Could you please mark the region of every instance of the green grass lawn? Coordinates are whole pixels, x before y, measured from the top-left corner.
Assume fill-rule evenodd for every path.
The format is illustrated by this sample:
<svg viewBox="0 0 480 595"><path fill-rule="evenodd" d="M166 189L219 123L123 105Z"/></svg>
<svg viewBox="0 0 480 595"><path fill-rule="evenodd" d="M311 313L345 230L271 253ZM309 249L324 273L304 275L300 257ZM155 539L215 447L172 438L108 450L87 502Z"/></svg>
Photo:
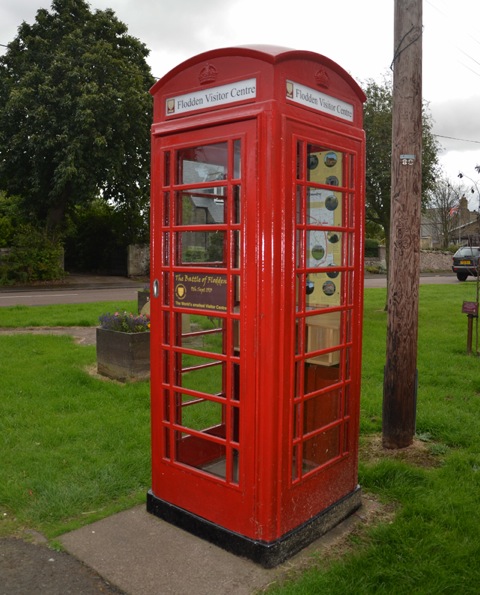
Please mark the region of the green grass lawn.
<svg viewBox="0 0 480 595"><path fill-rule="evenodd" d="M362 527L351 536L340 557L312 558L312 567L284 585L273 587L268 593L308 595L315 593L368 595L380 593L388 595L437 594L479 594L480 587L480 358L466 355L467 317L460 312L463 300L475 301L475 283L444 286L421 286L420 291L418 369L417 438L422 439L434 462L433 466L422 466L387 457L375 462L360 459L359 481L364 491L385 503L394 504L396 511L393 520ZM364 338L361 413L361 442L373 435L381 435L381 424L386 337L385 289L367 289L365 293Z"/></svg>
<svg viewBox="0 0 480 595"><path fill-rule="evenodd" d="M143 501L150 482L149 382L142 382L123 385L94 377L87 372L96 362L95 346L78 345L68 336L13 335L0 337L0 535L20 533L24 528L36 529L51 537L95 519ZM0 308L0 327L20 326L97 325L99 314L121 308L134 312L135 302L123 302L119 304L111 303L53 306Z"/></svg>
<svg viewBox="0 0 480 595"><path fill-rule="evenodd" d="M22 306L0 307L0 328L4 327L53 326L97 326L99 322L98 317L105 313L112 313L119 311L137 312L137 303L132 301L121 301L117 302L103 302L79 304L39 306Z"/></svg>
<svg viewBox="0 0 480 595"><path fill-rule="evenodd" d="M466 355L467 317L461 313L462 300L475 300L475 283L420 287L418 373L417 436L425 446L434 464L421 466L412 461L383 456L375 460L360 458L359 480L364 492L396 510L394 516L383 522L360 525L343 548L341 555L313 556L310 567L293 576L291 582L271 587L270 593L310 595L314 593L343 594L476 594L480 592L480 358ZM0 337L0 535L22 534L25 528L41 531L50 538L115 511L143 502L150 483L149 382L122 385L90 376L86 369L95 363L95 347L76 345L69 337L18 335ZM361 443L380 435L386 326L385 289L367 289L365 295L364 344L361 413ZM88 304L79 306L16 308L0 308L0 326L42 325L95 325L99 314L114 309L111 304ZM135 304L122 305L123 309L134 310Z"/></svg>

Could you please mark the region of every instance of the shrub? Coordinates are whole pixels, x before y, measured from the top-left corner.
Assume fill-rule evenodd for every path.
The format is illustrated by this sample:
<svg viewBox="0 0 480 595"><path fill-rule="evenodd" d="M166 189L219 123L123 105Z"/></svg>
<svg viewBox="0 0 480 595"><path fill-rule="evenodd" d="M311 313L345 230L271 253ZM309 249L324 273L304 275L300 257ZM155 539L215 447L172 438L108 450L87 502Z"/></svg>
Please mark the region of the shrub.
<svg viewBox="0 0 480 595"><path fill-rule="evenodd" d="M20 227L16 233L11 246L6 253L0 265L0 284L9 285L19 283L26 283L56 280L64 278L65 274L63 266L63 249L61 244L56 240L49 238L45 231L37 229L32 225L28 224Z"/></svg>
<svg viewBox="0 0 480 595"><path fill-rule="evenodd" d="M365 256L367 257L374 258L378 257L378 250L379 244L378 240L372 239L368 239L368 237L365 241Z"/></svg>

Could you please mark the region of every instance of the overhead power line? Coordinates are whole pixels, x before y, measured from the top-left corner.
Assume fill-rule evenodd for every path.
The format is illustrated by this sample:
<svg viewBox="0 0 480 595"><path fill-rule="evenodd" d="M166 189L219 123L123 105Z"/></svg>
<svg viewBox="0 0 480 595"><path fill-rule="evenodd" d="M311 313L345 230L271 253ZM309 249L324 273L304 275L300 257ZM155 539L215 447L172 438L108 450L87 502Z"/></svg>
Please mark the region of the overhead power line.
<svg viewBox="0 0 480 595"><path fill-rule="evenodd" d="M467 142L476 144L480 144L480 141L476 140L468 139L463 139L455 137L448 136L444 135L434 134L432 135L439 138L446 138L444 139L454 140L462 142Z"/></svg>
<svg viewBox="0 0 480 595"><path fill-rule="evenodd" d="M455 7L452 7L450 2L443 4L442 8L438 7L438 2L442 3L442 0L425 0L428 5L439 14L441 15L449 29L450 35L445 38L444 42L473 62L480 65L480 62L470 53L464 49L464 44L467 38L471 40L475 45L480 45L479 30L475 29L465 30L468 26L472 27L471 23L466 25L459 18ZM460 59L456 58L456 62L464 68L472 72L475 76L480 77L480 73ZM452 39L457 41L452 43Z"/></svg>

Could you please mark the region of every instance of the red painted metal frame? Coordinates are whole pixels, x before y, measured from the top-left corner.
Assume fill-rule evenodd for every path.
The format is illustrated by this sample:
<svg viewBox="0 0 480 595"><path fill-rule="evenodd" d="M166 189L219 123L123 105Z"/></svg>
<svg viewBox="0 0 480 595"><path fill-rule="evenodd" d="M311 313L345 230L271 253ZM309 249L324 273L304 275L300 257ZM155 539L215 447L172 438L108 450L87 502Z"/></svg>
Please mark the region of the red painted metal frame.
<svg viewBox="0 0 480 595"><path fill-rule="evenodd" d="M245 518L253 519L253 483L247 476L247 469L252 468L253 462L247 458L254 451L242 445L248 441L248 428L253 422L242 421L248 414L247 399L240 394L238 400L233 400L233 364L244 362L240 374L240 387L248 387L249 379L243 370L254 369L253 350L245 347L248 342L248 326L245 321L253 316L249 314L242 318L240 334L243 338L240 356L233 354L233 321L240 320L240 313L234 312L233 301L234 279L240 279L242 296L254 295L256 291L249 286L256 283L255 276L250 281L248 272L233 267L233 234L239 231L242 235L241 261L255 260L254 230L250 231L251 225L255 225L256 217L252 216L250 225L232 223L232 187L241 181L226 179L228 190L226 201L227 223L220 225L192 226L197 231L223 230L227 235L226 262L221 267L209 268L178 263L173 256L167 263L161 251L164 244L160 241L160 251L153 250L153 276L170 275L168 299L163 292L164 284L160 284L159 300L152 299L152 325L159 331L163 326L155 323L166 313L169 317L169 345L160 333L151 337L156 349L159 344L158 359L152 358L152 364L158 373L152 380L152 400L156 412L152 413L153 473L152 486L154 493L166 500L206 518L214 511L214 521L241 533L246 532ZM215 359L224 363L224 386L226 394L218 397L210 396L210 400L224 405L226 412L225 425L227 436L206 435L191 431L193 449L198 457L197 465L202 463L201 440L208 438L212 446L224 445L228 453L233 449L240 453L239 482L229 480L232 458L227 456L227 479L223 480L208 473L165 456L163 439L168 432L170 454L175 451L174 431L186 431L171 419L166 423L161 400L167 400L173 410L173 400L179 389L171 372L176 366L174 353L203 354L199 350L175 348L173 337L176 315L196 313L222 318L227 329L225 336L227 347L224 354L216 354ZM174 307L173 284L174 273L186 271L192 274L222 274L228 278L228 312ZM243 122L240 126L235 124L208 131L196 131L182 137L175 135L162 142L161 152L168 151L174 156L183 142L191 146L225 140L230 143L240 138L244 144L242 158L244 169L254 170L255 156L247 154L246 144L255 145L255 122ZM152 211L159 211L161 223L156 226L157 235L169 233L169 254L175 254L174 238L186 227L177 224L174 200L168 205L169 219L165 221L165 202L160 200L158 205L152 204ZM238 442L229 438L232 408L239 411L241 422ZM171 158L170 186L161 186L159 197L169 191L173 196L182 186L175 183L174 158ZM248 297L242 300L242 312L252 312ZM241 180L242 194L248 192L248 181ZM238 512L243 508L243 513L232 515L232 509ZM251 232L252 242L245 239ZM258 204L254 200L252 206L255 210ZM195 396L194 391L182 391ZM248 193L254 198L255 189ZM212 502L218 500L212 508Z"/></svg>
<svg viewBox="0 0 480 595"><path fill-rule="evenodd" d="M151 90L154 97L154 122L152 130L151 278L159 280L159 297L151 299L152 491L155 497L236 533L269 544L308 521L356 489L361 360L364 210L364 134L362 128L363 93L346 72L327 58L312 53L265 47L219 49L196 57L175 68ZM209 271L228 276L228 310L213 314L225 321L225 351L214 358L224 367L224 396L210 396L210 401L226 405L225 429L209 434L207 443L239 452L238 480L229 475L233 463L227 463L227 480L175 460L174 431L185 432L173 419L176 356L189 350L176 347L173 335L179 331L177 315L193 312L174 305L173 274L186 269L174 260L174 239L182 229L176 223L174 200L164 201L182 188L175 181L175 154L180 149L217 142L231 142L242 139L242 179L225 181L230 193L235 183L241 184L242 218L238 225L233 222L227 205L227 222L214 228L227 233L226 265ZM349 413L342 416L342 424L348 424L348 443L338 458L304 475L292 472L292 451L305 437L294 436L293 407L306 408L304 395L294 399L296 364L306 359L305 353L295 356L296 322L306 317L297 315L296 278L307 273L305 267L296 267L296 233L297 141L314 143L338 150L355 160L354 176L341 191L354 195L349 221L339 229L353 238L340 268L344 279L343 304L335 309L343 313L340 372L346 369L345 355L348 350L350 377L338 380L338 391L349 391ZM167 99L201 88L200 77L205 70L218 73L216 81L206 84L212 87L249 78L257 79L257 97L213 110L205 108L171 119L164 113ZM285 84L289 78L311 87L328 79L327 93L354 106L354 119L350 123L285 99ZM241 270L232 268L232 233L241 233ZM233 352L233 320L240 320L240 353ZM241 282L240 311L233 309L234 278ZM235 440L228 411L238 410L239 428ZM239 396L234 398L233 363L239 363ZM191 273L205 274L205 267L188 266ZM192 441L205 438L203 433L191 430ZM212 226L196 226L195 231L211 231ZM166 299L164 277L170 277ZM205 455L198 451L198 462Z"/></svg>

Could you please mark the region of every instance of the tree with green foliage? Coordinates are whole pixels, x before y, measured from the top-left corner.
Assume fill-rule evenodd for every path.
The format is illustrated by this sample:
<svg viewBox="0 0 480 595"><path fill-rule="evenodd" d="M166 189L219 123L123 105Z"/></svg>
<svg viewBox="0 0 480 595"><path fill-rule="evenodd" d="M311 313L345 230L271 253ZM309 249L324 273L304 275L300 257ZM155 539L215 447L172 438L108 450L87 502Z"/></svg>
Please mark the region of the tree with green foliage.
<svg viewBox="0 0 480 595"><path fill-rule="evenodd" d="M65 259L65 265L68 271L87 271L99 273L115 270L121 275L119 263L123 261L126 269L127 259L127 247L130 242L127 239L129 230L125 228L125 219L122 213L103 200L97 199L86 205L77 205L70 215L69 220L69 226L64 235Z"/></svg>
<svg viewBox="0 0 480 595"><path fill-rule="evenodd" d="M16 231L23 220L22 214L19 207L20 201L18 197L12 196L8 196L4 191L0 191L0 248L7 248L12 244Z"/></svg>
<svg viewBox="0 0 480 595"><path fill-rule="evenodd" d="M154 81L146 60L148 53L146 46L128 33L126 25L119 21L111 9L91 11L85 0L53 0L51 11L44 9L38 10L34 24L21 23L17 36L0 59L0 187L10 194L20 196L26 216L43 223L50 234L62 230L68 215L76 205L84 205L99 197L113 205L127 217L140 217L148 212L149 161L151 110L151 100L148 90Z"/></svg>
<svg viewBox="0 0 480 595"><path fill-rule="evenodd" d="M364 126L366 133L366 218L368 223L380 225L384 230L388 250L388 243L390 231L391 177L392 133L392 81L386 81L382 84L369 80L364 87L367 98L364 108ZM430 193L435 186L436 180L439 174L438 167L438 156L439 147L432 131L433 121L424 103L422 119L422 205L427 206Z"/></svg>

